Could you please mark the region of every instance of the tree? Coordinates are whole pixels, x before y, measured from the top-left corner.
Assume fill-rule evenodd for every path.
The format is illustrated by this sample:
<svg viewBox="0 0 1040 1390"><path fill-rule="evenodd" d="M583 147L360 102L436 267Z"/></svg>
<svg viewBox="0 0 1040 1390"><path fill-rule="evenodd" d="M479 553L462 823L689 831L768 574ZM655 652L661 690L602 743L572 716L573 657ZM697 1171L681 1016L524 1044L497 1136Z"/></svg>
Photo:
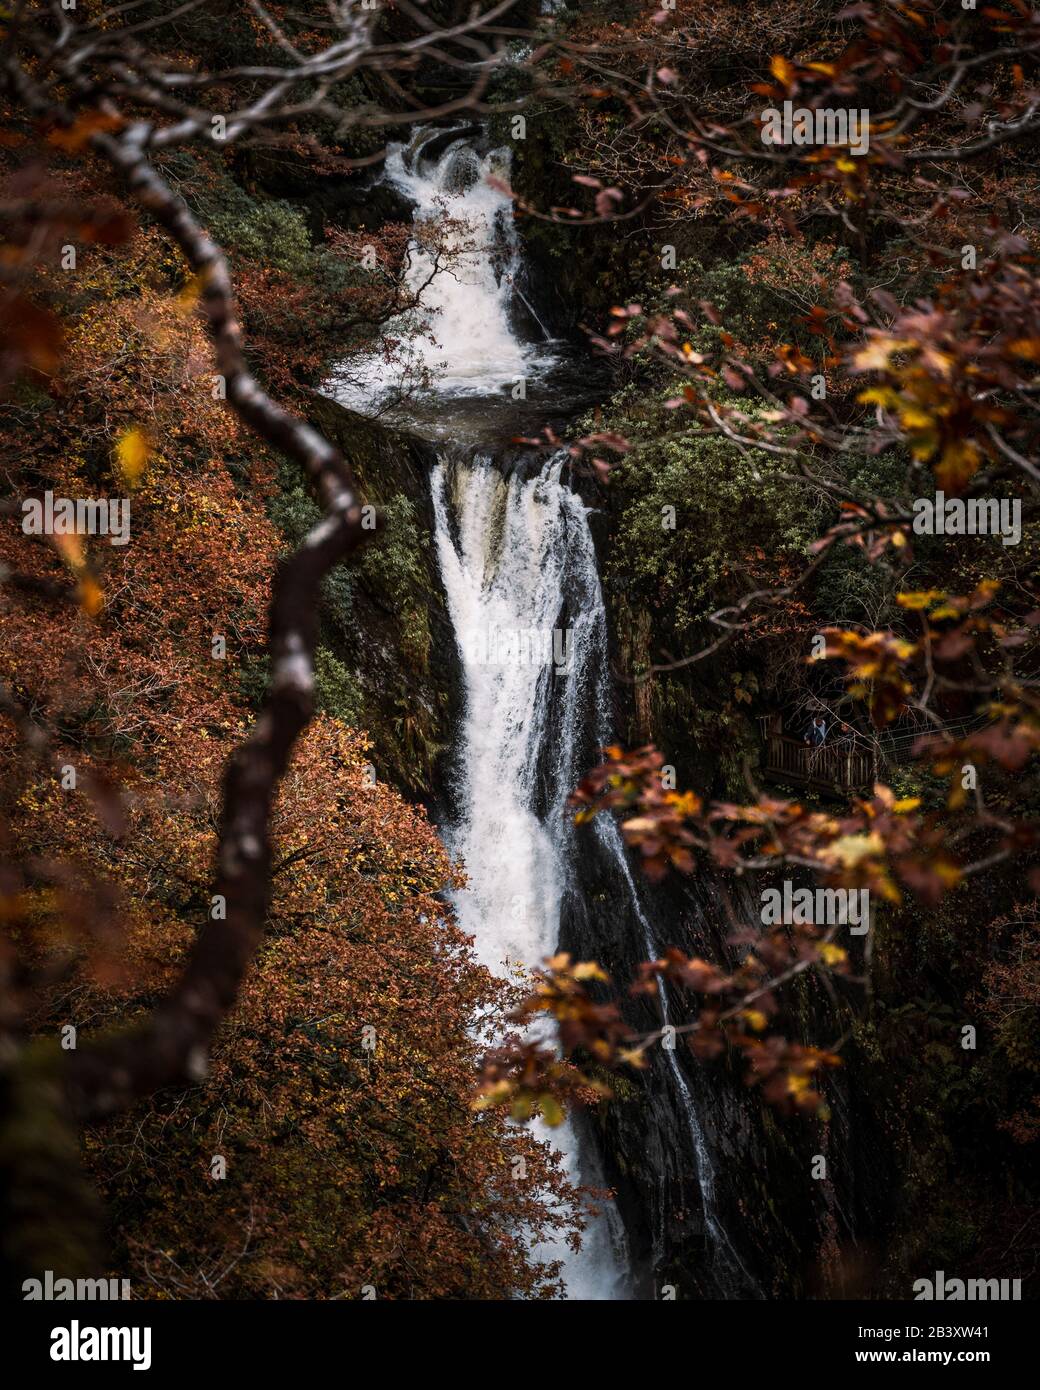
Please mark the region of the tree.
<svg viewBox="0 0 1040 1390"><path fill-rule="evenodd" d="M625 572L652 574L658 627L652 658L632 678L642 687L728 653L749 664L766 643L787 642L800 691L878 761L878 785L837 812L762 793L750 775L744 802L675 788L656 749L610 749L575 794L579 819L610 808L651 876L711 864L728 873L816 875L824 890L867 891L893 907L912 894L931 908L971 880L1013 864L1022 907L1036 892L1035 772L1040 730L1036 683L1037 362L1040 358L1040 289L1030 153L1037 128L1038 19L1026 4L969 10L914 3L775 8L754 40L744 10L679 7L609 25L599 13L576 18L559 43L570 77L586 91L570 176L593 207L522 208L566 226L621 222L631 244L638 225L653 268L617 290L609 326L592 340L677 416L673 438L657 417L605 421L571 449L602 480L638 497L624 508ZM849 953L829 928L791 916L768 932L744 910L734 927L735 968L670 953L644 966L638 992L667 980L700 996L690 1044L703 1057L733 1043L774 1100L816 1111L824 1097L807 1082L836 1061L835 1049L810 1049L769 1032L780 988L806 972L849 975ZM714 447L724 498L750 473L759 484L744 530L779 489L778 522L794 515L812 532L799 565L773 553L769 576L745 556L714 586L712 612L695 613L700 575L683 584L684 545L714 565L697 509L712 510L713 490L698 485L696 461ZM640 1036L606 1008L597 964L555 961L521 1010L567 1019L574 1060L635 1064L660 1035ZM535 1094L560 1072L559 1058L533 1044L490 1060L487 1095L505 1102ZM880 623L815 618L849 566ZM697 261L698 243L725 236L740 252L735 275L707 274ZM912 795L892 789L907 776L885 756L892 730L915 749ZM669 498L687 516L686 541L661 531L656 514ZM758 82L734 80L751 47L763 62Z"/></svg>
<svg viewBox="0 0 1040 1390"><path fill-rule="evenodd" d="M508 24L510 1L439 23L405 0L388 16L363 7L228 6L220 36L214 35L202 0L189 0L175 9L136 2L114 12L18 7L5 23L1 80L16 127L8 145L26 157L3 210L13 230L5 268L3 378L47 383L67 352L95 412L112 407L125 418L114 447L114 467L129 490L141 485L150 464L180 491L179 501L153 511L154 541L137 573L96 563L75 534L50 537L76 583L64 586L29 545L29 566L0 570L7 591L61 607L57 628L93 669L101 695L95 709L77 689L82 729L52 726L45 701L20 699L21 662L7 662L0 707L28 757L21 810L55 854L18 866L16 833L5 848L4 901L16 920L28 919L29 959L10 963L15 991L7 1018L4 1167L7 1202L22 1213L12 1258L40 1267L82 1262L91 1216L90 1202L69 1176L69 1240L50 1230L46 1210L73 1144L66 1124L116 1117L139 1098L204 1079L217 1029L237 1001L272 908L272 824L283 779L314 711L317 602L321 582L363 539L362 506L349 462L321 434L270 396L246 352L227 259L166 171L173 153L188 147L253 148L286 140L354 168L378 155L377 133L414 121L488 109L485 96L508 43L525 32ZM133 820L109 761L84 751L101 727L110 750L132 735L162 767L195 768L204 789L223 760L210 893L201 893L199 876L211 845L199 826L175 851L188 861L164 890L202 923L163 993L147 992L132 1027L106 1030L67 1049L22 1043L27 1017L69 966L40 948L38 895L45 886L58 892L59 917L94 944L114 928L113 886L96 875L117 872L122 854L84 850L34 819L41 807L55 814L54 789L87 791L106 834L120 838ZM239 449L251 433L261 446L250 469L257 488L270 487L273 451L299 465L321 507L321 518L276 570L265 626L271 673L264 707L248 732L219 682L194 679L187 707L203 727L188 731L174 713L186 667L181 624L197 633L200 606L219 639L248 643L263 632L262 601L276 542L270 527L240 496L218 456L227 442L226 410ZM53 254L76 256L73 241L119 246L135 236L132 219L109 195L81 199L105 165L146 218L146 239L167 238L188 272L178 301L144 291L148 322L134 321L113 268L111 313L71 323L71 344L54 300ZM105 612L140 622L134 600L161 587L168 626L144 664L130 654L124 635L104 637ZM542 1222L535 1193L552 1176L540 1151L525 1147L533 1177L510 1192L531 1202L508 1218ZM177 448L178 435L219 459L201 488ZM422 82L434 64L458 79L446 100L426 101ZM522 1244L514 1240L498 1270L505 1282L525 1280ZM209 399L199 404L200 322L212 355ZM110 351L116 324L154 377ZM38 641L50 625L35 612L12 629L21 641ZM489 1003L488 984L466 985L464 971L452 980L475 1009ZM137 409L158 397L162 435L152 438ZM384 319L402 305L394 283L367 313ZM61 646L43 652L61 695ZM188 48L170 60L152 46L164 40L179 48L185 34ZM469 1265L487 1243L475 1227ZM99 624L101 649L86 640L91 622ZM75 817L70 821L89 846L93 834ZM16 495L4 511L24 515ZM175 409L187 391L189 418ZM468 1129L477 1141L498 1131Z"/></svg>

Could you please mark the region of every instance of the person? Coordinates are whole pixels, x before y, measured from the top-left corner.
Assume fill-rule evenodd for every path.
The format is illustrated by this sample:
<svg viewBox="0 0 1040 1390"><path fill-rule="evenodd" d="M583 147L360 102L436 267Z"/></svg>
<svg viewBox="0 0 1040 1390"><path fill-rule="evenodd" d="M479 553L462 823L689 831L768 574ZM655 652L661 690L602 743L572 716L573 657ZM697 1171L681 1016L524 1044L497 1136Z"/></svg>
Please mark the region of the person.
<svg viewBox="0 0 1040 1390"><path fill-rule="evenodd" d="M809 741L812 746L817 747L822 747L826 741L827 733L827 725L821 714L813 717L812 725L809 732Z"/></svg>

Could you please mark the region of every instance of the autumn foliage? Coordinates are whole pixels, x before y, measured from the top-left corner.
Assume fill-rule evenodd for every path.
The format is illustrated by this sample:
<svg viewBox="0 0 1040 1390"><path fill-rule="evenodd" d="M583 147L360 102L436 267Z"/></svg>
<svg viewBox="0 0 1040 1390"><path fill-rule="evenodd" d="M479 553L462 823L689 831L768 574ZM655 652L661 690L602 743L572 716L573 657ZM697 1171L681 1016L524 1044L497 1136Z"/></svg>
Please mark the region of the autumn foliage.
<svg viewBox="0 0 1040 1390"><path fill-rule="evenodd" d="M211 888L224 766L256 718L253 671L265 645L272 578L285 542L269 514L278 460L227 408L197 306L203 289L154 226L143 227L114 195L93 195L106 179L84 154L85 132L39 164L5 172L6 196L24 200L25 221L10 228L9 265L32 284L33 303L7 300L4 496L130 497L131 541L24 534L13 511L0 532L0 604L3 610L0 848L5 1023L49 1046L71 1023L80 1044L133 1030L167 994L203 924L221 919ZM559 1263L536 1248L548 1237L576 1240L585 1219L584 1198L567 1183L549 1145L470 1103L481 1043L503 1031L511 989L477 965L441 894L459 880L428 820L384 780L373 783L365 734L323 717L298 747L274 810L273 892L265 945L196 1085L171 1089L82 1135L86 1169L107 1200L106 1244L91 1251L131 1279L136 1297L358 1298L370 1286L383 1298L552 1297ZM326 369L352 295L315 324L316 290L286 271L254 264L242 279L242 301L269 384L298 395ZM359 292L366 332L396 304L394 287ZM76 245L77 274L59 268L65 239Z"/></svg>

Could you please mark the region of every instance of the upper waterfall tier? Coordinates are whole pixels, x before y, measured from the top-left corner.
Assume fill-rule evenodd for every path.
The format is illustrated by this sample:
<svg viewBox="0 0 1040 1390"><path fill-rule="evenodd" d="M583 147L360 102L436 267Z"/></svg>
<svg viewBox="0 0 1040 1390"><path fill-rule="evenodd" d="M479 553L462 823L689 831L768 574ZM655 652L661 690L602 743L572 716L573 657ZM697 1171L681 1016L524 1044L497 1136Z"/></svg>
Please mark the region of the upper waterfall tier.
<svg viewBox="0 0 1040 1390"><path fill-rule="evenodd" d="M407 144L390 145L382 178L413 202L415 232L407 252L405 287L415 304L386 328L383 349L344 362L327 389L346 406L367 413L383 413L431 438L451 438L482 444L541 429L567 399L571 409L582 404L590 376L587 362L579 373L565 344L552 340L520 286L522 263L511 198L502 190L509 180L511 153L508 147L486 149L479 137L423 125ZM519 330L520 313L531 332Z"/></svg>

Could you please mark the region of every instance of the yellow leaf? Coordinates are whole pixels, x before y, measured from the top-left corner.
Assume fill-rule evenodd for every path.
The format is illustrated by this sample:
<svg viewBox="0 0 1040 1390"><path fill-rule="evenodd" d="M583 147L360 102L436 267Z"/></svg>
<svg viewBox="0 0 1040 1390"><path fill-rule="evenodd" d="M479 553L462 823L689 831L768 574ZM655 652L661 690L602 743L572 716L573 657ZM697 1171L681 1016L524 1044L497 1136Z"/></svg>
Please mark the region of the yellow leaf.
<svg viewBox="0 0 1040 1390"><path fill-rule="evenodd" d="M944 489L950 492L960 492L980 467L981 459L977 446L970 440L957 439L946 444L940 461L934 465L934 472L937 480Z"/></svg>
<svg viewBox="0 0 1040 1390"><path fill-rule="evenodd" d="M544 1120L551 1127L557 1127L564 1120L564 1111L557 1099L547 1092L539 1096L538 1105Z"/></svg>
<svg viewBox="0 0 1040 1390"><path fill-rule="evenodd" d="M899 404L901 398L896 391L889 387L872 387L859 393L857 399L864 404L877 404L887 409L891 409Z"/></svg>
<svg viewBox="0 0 1040 1390"><path fill-rule="evenodd" d="M147 437L143 431L135 427L124 433L116 444L115 452L117 465L124 480L128 486L133 487L139 482L145 470L152 451Z"/></svg>
<svg viewBox="0 0 1040 1390"><path fill-rule="evenodd" d="M604 982L609 982L609 976L596 961L586 961L577 963L574 967L572 972L574 979L579 981L592 979Z"/></svg>
<svg viewBox="0 0 1040 1390"><path fill-rule="evenodd" d="M81 607L91 617L97 617L104 608L104 594L99 584L91 575L87 574L81 579L78 589L78 596Z"/></svg>
<svg viewBox="0 0 1040 1390"><path fill-rule="evenodd" d="M897 602L900 607L911 610L923 610L928 608L932 602L945 596L942 591L934 590L926 591L906 591L897 593Z"/></svg>
<svg viewBox="0 0 1040 1390"><path fill-rule="evenodd" d="M917 406L909 406L902 409L899 414L900 424L903 429L909 431L921 431L934 429L934 418L928 413Z"/></svg>
<svg viewBox="0 0 1040 1390"><path fill-rule="evenodd" d="M669 793L666 799L679 816L690 817L698 815L703 807L700 798L694 793L689 791L684 793ZM740 695L745 692L736 692Z"/></svg>
<svg viewBox="0 0 1040 1390"><path fill-rule="evenodd" d="M819 946L818 953L827 965L837 965L845 962L848 956L844 949L826 941Z"/></svg>
<svg viewBox="0 0 1040 1390"><path fill-rule="evenodd" d="M826 848L823 856L829 861L838 863L847 868L853 868L869 857L884 855L884 843L876 831L868 834L852 834L839 837Z"/></svg>
<svg viewBox="0 0 1040 1390"><path fill-rule="evenodd" d="M854 367L863 371L888 369L891 357L895 354L916 347L914 340L901 340L885 335L878 335L856 352L853 359Z"/></svg>
<svg viewBox="0 0 1040 1390"><path fill-rule="evenodd" d="M962 872L959 866L949 860L940 857L934 863L934 870L946 888L951 888L959 884L962 878Z"/></svg>

